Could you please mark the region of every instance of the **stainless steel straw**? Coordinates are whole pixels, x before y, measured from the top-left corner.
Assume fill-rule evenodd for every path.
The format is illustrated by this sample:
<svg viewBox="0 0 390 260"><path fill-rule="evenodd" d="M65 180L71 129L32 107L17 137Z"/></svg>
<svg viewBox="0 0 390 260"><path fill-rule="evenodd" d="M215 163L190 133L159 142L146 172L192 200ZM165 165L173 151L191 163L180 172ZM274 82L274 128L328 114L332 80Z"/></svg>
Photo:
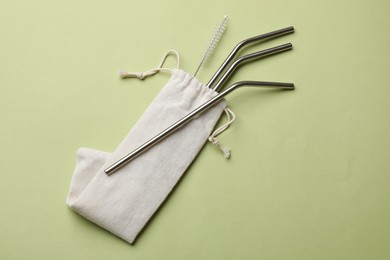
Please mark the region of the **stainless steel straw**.
<svg viewBox="0 0 390 260"><path fill-rule="evenodd" d="M210 88L214 83L220 75L226 68L228 65L242 48L251 44L255 44L259 42L268 40L274 38L289 34L294 32L294 28L295 27L292 26L274 31L246 39L237 44L228 56L223 63L218 69L207 84L206 86Z"/></svg>
<svg viewBox="0 0 390 260"><path fill-rule="evenodd" d="M105 170L106 175L110 175L141 154L162 140L170 135L183 126L189 122L196 116L208 109L214 105L224 97L236 89L243 86L262 87L268 87L286 89L290 90L294 89L294 84L292 83L268 82L258 81L242 81L234 84L213 98L203 104L197 108L157 135L151 139L110 166Z"/></svg>
<svg viewBox="0 0 390 260"><path fill-rule="evenodd" d="M223 75L213 88L213 90L218 92L229 77L239 66L246 62L248 62L268 56L282 52L293 49L292 48L292 44L291 43L287 43L287 44L280 45L275 47L264 50L250 54L241 57L236 60L228 69Z"/></svg>

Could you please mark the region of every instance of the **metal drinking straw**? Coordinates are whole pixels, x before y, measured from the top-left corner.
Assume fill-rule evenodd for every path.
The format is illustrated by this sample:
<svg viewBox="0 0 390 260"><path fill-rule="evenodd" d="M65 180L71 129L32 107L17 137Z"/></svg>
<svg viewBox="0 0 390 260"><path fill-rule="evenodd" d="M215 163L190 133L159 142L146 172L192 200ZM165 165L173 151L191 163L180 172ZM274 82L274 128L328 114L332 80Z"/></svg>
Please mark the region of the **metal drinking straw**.
<svg viewBox="0 0 390 260"><path fill-rule="evenodd" d="M213 106L224 97L236 89L243 86L262 87L269 87L294 90L294 84L292 83L269 82L259 81L242 81L234 84L197 108L157 135L104 170L106 174L110 175L147 150L192 120L196 116ZM240 49L250 44L270 39L294 32L294 27L286 27L286 28L246 39L238 44L236 46L210 80L206 86L211 88L218 78L221 77L212 89L218 92L226 81L238 67L244 63L292 49L292 44L288 43L240 57L236 61L232 63L226 71L224 71L234 58Z"/></svg>
<svg viewBox="0 0 390 260"><path fill-rule="evenodd" d="M285 28L274 31L260 35L249 38L242 41L236 45L228 56L209 81L206 86L210 88L215 82L220 75L226 68L228 65L234 58L241 49L249 45L256 44L260 42L268 40L288 34L293 33L295 30L293 26L290 26Z"/></svg>

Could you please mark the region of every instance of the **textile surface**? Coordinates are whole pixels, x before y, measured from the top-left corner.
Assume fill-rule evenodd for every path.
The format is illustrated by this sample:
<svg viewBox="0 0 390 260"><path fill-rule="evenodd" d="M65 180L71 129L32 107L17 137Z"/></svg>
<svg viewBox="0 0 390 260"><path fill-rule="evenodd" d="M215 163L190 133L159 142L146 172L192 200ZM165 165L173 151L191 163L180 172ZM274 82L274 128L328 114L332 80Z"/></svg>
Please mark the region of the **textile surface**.
<svg viewBox="0 0 390 260"><path fill-rule="evenodd" d="M154 213L166 198L203 146L218 120L226 105L225 101L223 100L153 147L139 156L109 177L104 173L104 169L144 143L217 94L199 81L182 70L174 69L169 81L153 101L135 125L113 153L104 152L87 148L80 148L77 152L77 160L67 199L67 205L81 215L132 244L136 237Z"/></svg>

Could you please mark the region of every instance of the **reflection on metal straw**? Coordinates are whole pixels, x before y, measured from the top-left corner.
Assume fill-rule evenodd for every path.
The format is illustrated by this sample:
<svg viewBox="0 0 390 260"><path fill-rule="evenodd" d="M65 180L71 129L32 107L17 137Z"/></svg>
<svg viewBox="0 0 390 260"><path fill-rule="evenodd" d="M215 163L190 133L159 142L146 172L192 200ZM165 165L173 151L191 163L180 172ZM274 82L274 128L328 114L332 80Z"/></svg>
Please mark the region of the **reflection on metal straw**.
<svg viewBox="0 0 390 260"><path fill-rule="evenodd" d="M215 105L219 101L225 96L233 91L238 88L243 86L262 87L267 87L287 89L294 90L294 84L290 83L269 82L255 81L242 81L234 84L216 96L195 109L191 112L163 131L145 143L110 166L105 170L106 175L110 175L123 166L165 138L192 120L196 116Z"/></svg>

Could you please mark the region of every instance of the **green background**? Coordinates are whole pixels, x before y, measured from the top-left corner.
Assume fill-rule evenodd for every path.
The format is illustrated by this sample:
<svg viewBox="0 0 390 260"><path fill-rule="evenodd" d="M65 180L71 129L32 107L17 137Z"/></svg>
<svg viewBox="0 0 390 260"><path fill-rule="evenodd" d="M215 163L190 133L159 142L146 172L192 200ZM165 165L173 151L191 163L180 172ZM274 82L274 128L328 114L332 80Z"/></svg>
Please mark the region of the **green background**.
<svg viewBox="0 0 390 260"><path fill-rule="evenodd" d="M0 4L0 207L0 259L390 259L390 157L390 104L390 48L390 1L257 1L179 1L75 1L36 1L4 0ZM182 69L193 73L213 29L225 14L229 15L229 26L214 54L198 76L205 83L237 42L245 38L292 25L296 27L296 33L246 49L242 54L288 42L294 43L294 50L247 65L238 71L230 82L241 80L263 80L296 83L296 91L278 91L243 89L231 94L227 99L238 119L219 139L232 148L232 159L226 160L214 146L207 144L170 197L133 246L79 216L66 207L65 201L75 162L75 152L80 145L111 152L132 127L153 98L169 78L169 74L161 73L144 81L133 79L121 80L117 73L119 69L142 71L155 67L166 50L173 48L182 54ZM166 67L176 66L174 60L170 58Z"/></svg>

